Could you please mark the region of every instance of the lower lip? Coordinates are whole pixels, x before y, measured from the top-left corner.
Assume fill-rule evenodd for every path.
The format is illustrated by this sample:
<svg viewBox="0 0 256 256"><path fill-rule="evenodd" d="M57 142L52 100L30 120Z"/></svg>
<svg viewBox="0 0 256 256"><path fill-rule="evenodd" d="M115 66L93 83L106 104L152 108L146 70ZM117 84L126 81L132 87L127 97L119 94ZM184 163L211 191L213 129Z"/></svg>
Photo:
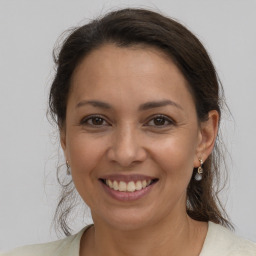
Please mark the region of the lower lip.
<svg viewBox="0 0 256 256"><path fill-rule="evenodd" d="M116 190L112 189L105 184L101 182L102 185L105 191L113 198L120 201L134 201L139 199L147 195L151 190L155 184L155 183L152 184L143 189L137 191L131 192L123 192Z"/></svg>

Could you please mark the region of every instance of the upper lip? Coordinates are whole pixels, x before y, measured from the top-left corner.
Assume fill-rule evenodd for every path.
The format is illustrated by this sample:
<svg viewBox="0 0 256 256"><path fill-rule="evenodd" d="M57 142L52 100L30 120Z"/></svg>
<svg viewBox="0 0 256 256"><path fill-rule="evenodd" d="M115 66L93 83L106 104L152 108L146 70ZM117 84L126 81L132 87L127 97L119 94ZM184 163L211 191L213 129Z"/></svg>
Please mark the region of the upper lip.
<svg viewBox="0 0 256 256"><path fill-rule="evenodd" d="M138 174L123 175L119 174L114 174L112 175L106 175L99 178L99 179L104 180L120 181L124 181L127 182L132 181L137 182L135 181L151 180L155 180L158 178L151 176L149 176Z"/></svg>

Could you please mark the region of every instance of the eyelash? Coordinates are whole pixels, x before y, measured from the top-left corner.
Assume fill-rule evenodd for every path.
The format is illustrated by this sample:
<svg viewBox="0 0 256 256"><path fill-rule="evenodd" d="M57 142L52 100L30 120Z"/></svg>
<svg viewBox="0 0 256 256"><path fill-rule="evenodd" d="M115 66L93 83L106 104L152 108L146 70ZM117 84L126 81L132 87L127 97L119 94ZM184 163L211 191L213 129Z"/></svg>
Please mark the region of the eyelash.
<svg viewBox="0 0 256 256"><path fill-rule="evenodd" d="M92 121L94 119L98 118L102 120L104 120L102 121L108 123L105 119L105 118L100 115L92 115L90 116L89 116L81 120L80 124L83 125L87 125L92 126L96 128L104 126L108 126L106 125L96 125L92 123L91 124L87 122L90 120Z"/></svg>
<svg viewBox="0 0 256 256"><path fill-rule="evenodd" d="M175 125L176 124L175 121L168 117L167 116L158 114L151 117L150 118L144 126L153 126L157 128L163 128L171 125ZM99 115L91 115L81 120L80 124L83 125L92 126L90 127L100 128L104 126L109 126L109 124L105 119L103 116ZM155 125L151 125L148 123L156 121L156 119L161 119L165 122L164 123L163 125L159 125L153 124ZM97 119L95 118L99 118L101 121L106 123L107 124L102 124L96 125L92 123L93 119ZM91 121L91 123L88 122ZM168 122L168 124L165 123Z"/></svg>
<svg viewBox="0 0 256 256"><path fill-rule="evenodd" d="M175 122L170 118L164 115L163 115L157 114L159 115L153 115L155 116L151 117L147 123L148 124L151 122L157 121L155 120L157 119L161 119L163 120L165 124L159 126L155 124L154 125L145 125L148 126L154 126L158 128L161 128L166 127L171 125L175 125ZM165 123L168 122L168 124Z"/></svg>

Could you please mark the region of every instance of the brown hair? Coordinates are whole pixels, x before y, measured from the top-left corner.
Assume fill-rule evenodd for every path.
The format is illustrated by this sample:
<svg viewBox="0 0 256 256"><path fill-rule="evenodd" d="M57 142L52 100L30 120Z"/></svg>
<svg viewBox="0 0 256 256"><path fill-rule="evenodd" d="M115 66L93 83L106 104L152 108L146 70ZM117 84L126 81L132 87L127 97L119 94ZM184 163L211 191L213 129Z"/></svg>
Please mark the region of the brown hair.
<svg viewBox="0 0 256 256"><path fill-rule="evenodd" d="M221 106L223 102L223 96L222 87L217 76L215 69L206 50L200 42L191 32L178 22L174 20L152 11L141 9L122 9L110 13L83 26L73 29L71 33L64 41L58 54L55 54L55 62L57 66L56 74L50 91L49 102L50 111L53 118L61 130L65 125L66 111L67 101L71 84L71 78L74 70L82 59L93 50L107 43L112 43L119 47L129 47L135 45L142 44L154 47L163 52L170 57L180 70L188 82L190 90L195 102L198 120L202 122L207 120L209 111L216 109L221 116ZM190 217L196 220L203 221L211 221L228 227L232 227L223 208L220 203L218 196L218 186L220 178L220 164L223 159L219 146L219 137L218 137L213 151L209 158L205 161L203 178L200 182L195 180L196 169L195 168L191 180L187 189L187 212ZM75 186L71 183L68 185L63 185L63 191L56 212L55 217L58 223L66 235L70 235L70 230L66 220L72 208L69 202Z"/></svg>

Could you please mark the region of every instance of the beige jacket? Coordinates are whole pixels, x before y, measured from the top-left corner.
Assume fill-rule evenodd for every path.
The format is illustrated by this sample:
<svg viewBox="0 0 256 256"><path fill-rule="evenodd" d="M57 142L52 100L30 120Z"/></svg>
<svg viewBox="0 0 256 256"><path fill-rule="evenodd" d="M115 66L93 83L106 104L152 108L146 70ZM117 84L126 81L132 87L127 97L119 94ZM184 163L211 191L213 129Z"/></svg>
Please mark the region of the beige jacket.
<svg viewBox="0 0 256 256"><path fill-rule="evenodd" d="M227 229L219 225L209 222L208 232L201 252L199 256L256 256L256 244L247 240L241 238L237 236L233 233ZM42 244L26 246L15 249L9 253L0 254L0 256L79 256L80 240L82 235L87 228L85 228L77 234L58 241Z"/></svg>

